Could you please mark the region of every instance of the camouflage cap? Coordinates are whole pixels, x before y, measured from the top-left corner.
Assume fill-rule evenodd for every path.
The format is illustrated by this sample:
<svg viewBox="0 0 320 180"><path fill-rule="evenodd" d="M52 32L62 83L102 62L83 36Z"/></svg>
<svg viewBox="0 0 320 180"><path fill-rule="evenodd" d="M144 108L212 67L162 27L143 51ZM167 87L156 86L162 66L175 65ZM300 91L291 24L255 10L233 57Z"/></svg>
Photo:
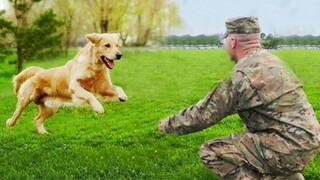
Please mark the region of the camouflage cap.
<svg viewBox="0 0 320 180"><path fill-rule="evenodd" d="M260 33L260 29L258 19L257 17L238 17L236 18L232 18L227 20L226 23L226 33L224 34L224 38L225 38L230 34L245 34L256 33Z"/></svg>

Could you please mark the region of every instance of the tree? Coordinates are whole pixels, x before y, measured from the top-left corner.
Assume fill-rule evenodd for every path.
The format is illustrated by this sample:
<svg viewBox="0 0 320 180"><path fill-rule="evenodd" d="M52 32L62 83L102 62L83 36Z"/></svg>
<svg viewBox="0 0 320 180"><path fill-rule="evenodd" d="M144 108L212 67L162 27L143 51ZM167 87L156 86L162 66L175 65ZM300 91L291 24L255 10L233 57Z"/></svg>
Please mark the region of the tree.
<svg viewBox="0 0 320 180"><path fill-rule="evenodd" d="M33 4L40 1L41 0L26 0L22 1L16 0L8 0L12 3L16 19L16 25L14 33L16 41L17 57L17 69L19 73L22 69L23 57L23 52L22 54L23 48L23 36L25 33L25 27L28 26L28 20L27 18L31 8L32 8Z"/></svg>
<svg viewBox="0 0 320 180"><path fill-rule="evenodd" d="M11 42L6 44L10 44L9 48L16 48L17 58L16 64L18 73L22 70L23 66L23 62L46 50L52 52L53 48L58 46L59 48L61 41L61 33L57 33L57 29L62 26L63 22L57 19L55 14L50 10L43 12L30 26L28 15L34 3L41 1L39 0L9 0L13 8L16 20L15 23L8 20L1 13L0 21L5 22L1 25L0 30L3 34L3 38L5 35L7 40L11 36Z"/></svg>
<svg viewBox="0 0 320 180"><path fill-rule="evenodd" d="M276 49L278 48L278 44L279 46L283 41L283 39L279 37L276 37L271 34L268 34L268 35L262 42L263 47L269 49Z"/></svg>
<svg viewBox="0 0 320 180"><path fill-rule="evenodd" d="M127 23L127 21L126 17L128 16L129 12L128 8L131 4L130 0L93 0L89 1L85 0L82 0L85 5L86 3L86 9L85 9L90 15L86 18L90 18L89 22L91 23L87 25L94 27L92 28L94 32L106 33L121 30L121 25L125 23Z"/></svg>
<svg viewBox="0 0 320 180"><path fill-rule="evenodd" d="M62 40L62 44L65 49L65 55L70 47L75 47L78 40L85 41L84 35L90 33L110 33L117 32L122 33L120 37L123 45L128 45L143 46L147 44L152 44L161 42L164 36L170 33L173 28L177 27L181 24L181 20L178 14L178 8L174 0L89 0L68 1L64 0L45 1L37 0L9 0L12 7L12 14L16 18L12 22L15 30L11 31L13 35L8 35L8 37L12 36L13 47L17 49L18 58L17 65L19 72L22 68L23 56L22 50L23 42L19 40L26 34L26 28L30 28L34 19L39 16L39 12L52 8L59 15L54 19L64 19L65 23L62 30L60 27L55 34L64 33ZM37 6L37 11L31 10Z"/></svg>
<svg viewBox="0 0 320 180"><path fill-rule="evenodd" d="M158 41L162 39L163 35L170 31L173 26L179 25L181 19L177 15L177 7L175 3L171 0L134 0L133 2L135 19L133 21L132 27L135 27L135 34L133 35L135 40L134 45L137 46L145 46L148 42L153 41Z"/></svg>
<svg viewBox="0 0 320 180"><path fill-rule="evenodd" d="M172 35L164 38L163 44L166 45L213 45L211 44L219 45L220 43L220 36L218 35L209 35L211 36L206 35L190 36L191 35L179 36Z"/></svg>
<svg viewBox="0 0 320 180"><path fill-rule="evenodd" d="M45 11L39 15L39 17L35 19L31 27L26 29L26 33L24 36L24 44L25 44L24 48L24 52L27 60L28 59L35 56L47 57L51 54L54 55L61 52L61 44L63 33L57 30L65 23L55 17L58 16L50 9ZM35 43L29 43L33 41Z"/></svg>
<svg viewBox="0 0 320 180"><path fill-rule="evenodd" d="M157 42L162 40L163 36L169 33L172 28L180 25L181 21L178 15L178 9L173 0L97 0L93 0L91 1L84 1L88 9L84 9L91 15L85 18L92 24L92 30L96 32L106 33L115 32L120 32L123 45L145 46L149 42ZM91 30L89 27L87 31Z"/></svg>
<svg viewBox="0 0 320 180"><path fill-rule="evenodd" d="M265 33L261 33L260 36L260 37L263 41L266 37L266 34Z"/></svg>
<svg viewBox="0 0 320 180"><path fill-rule="evenodd" d="M5 13L4 9L3 11L0 11L0 46L0 62L3 62L8 54L12 54L12 52L10 48L8 48L10 45L10 41L8 41L8 35L11 31L12 33L13 27L12 22L9 21L3 17Z"/></svg>
<svg viewBox="0 0 320 180"><path fill-rule="evenodd" d="M95 32L98 33L106 33L121 32L122 45L127 45L144 46L149 42L153 43L162 41L162 38L170 32L173 28L177 27L181 24L181 20L178 14L178 8L174 0L89 0L68 1L64 0L57 0L53 1L44 1L56 10L61 18L65 19L66 25L65 30L64 45L67 46L69 41L70 46L75 45L74 40L81 35L81 39L83 34ZM86 12L86 16L83 16L83 12Z"/></svg>
<svg viewBox="0 0 320 180"><path fill-rule="evenodd" d="M57 0L53 0L55 1L46 1L46 2L49 7L54 9L58 15L60 19L63 19L65 23L63 27L64 36L63 37L62 41L65 48L64 52L66 56L67 55L70 47L75 47L76 45L76 41L79 36L86 32L86 31L85 27L88 26L89 22L92 22L92 19L87 17L88 16L83 16L83 12L86 12L87 8L88 8L86 3L84 3L88 1L79 0L75 1Z"/></svg>

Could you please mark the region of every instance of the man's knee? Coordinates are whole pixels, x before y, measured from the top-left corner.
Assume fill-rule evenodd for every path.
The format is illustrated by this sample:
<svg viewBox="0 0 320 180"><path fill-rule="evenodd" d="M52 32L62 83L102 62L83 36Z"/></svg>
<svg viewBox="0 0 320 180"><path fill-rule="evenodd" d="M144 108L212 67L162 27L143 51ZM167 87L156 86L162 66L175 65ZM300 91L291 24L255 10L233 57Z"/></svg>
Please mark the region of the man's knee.
<svg viewBox="0 0 320 180"><path fill-rule="evenodd" d="M235 172L239 167L239 165L237 165L231 162L234 162L233 158L237 158L238 159L233 153L238 154L233 149L231 144L227 142L226 142L222 139L214 139L216 140L211 140L204 143L200 148L199 154L201 160L207 168L211 171L216 175L220 177L224 177Z"/></svg>
<svg viewBox="0 0 320 180"><path fill-rule="evenodd" d="M210 144L207 142L205 142L200 148L199 153L201 161L205 164L209 163L207 162L212 162L216 160L218 160L217 154L215 153L213 149L210 148Z"/></svg>
<svg viewBox="0 0 320 180"><path fill-rule="evenodd" d="M261 175L247 165L247 161L243 153L238 148L233 142L237 142L237 139L241 139L242 135L231 135L233 136L224 137L211 140L204 143L201 147L199 153L201 159L205 166L212 172L220 178L233 179L237 179L245 177L250 177L253 179L255 179Z"/></svg>
<svg viewBox="0 0 320 180"><path fill-rule="evenodd" d="M216 175L220 177L223 177L224 174L220 172L220 168L216 166L222 163L218 163L219 159L216 153L210 146L212 146L212 144L208 142L206 142L200 147L199 154L200 158L204 165L212 172Z"/></svg>

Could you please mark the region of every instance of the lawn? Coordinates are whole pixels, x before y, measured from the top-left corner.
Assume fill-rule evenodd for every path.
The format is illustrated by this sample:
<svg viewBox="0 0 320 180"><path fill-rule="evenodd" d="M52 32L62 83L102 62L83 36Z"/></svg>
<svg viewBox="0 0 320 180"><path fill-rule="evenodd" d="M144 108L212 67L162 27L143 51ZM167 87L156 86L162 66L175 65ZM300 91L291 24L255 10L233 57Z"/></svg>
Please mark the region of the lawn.
<svg viewBox="0 0 320 180"><path fill-rule="evenodd" d="M10 129L5 127L5 122L12 114L15 108L16 98L12 89L12 76L14 71L12 65L0 64L0 118L1 122L0 131L0 179L171 179L175 180L198 179L214 179L213 175L200 162L198 154L199 147L206 141L215 137L226 136L232 133L242 131L242 123L236 115L226 118L217 125L197 133L182 136L168 135L161 135L158 131L158 120L163 118L195 103L205 96L210 89L219 81L229 76L233 66L233 62L229 61L227 53L223 50L124 50L122 61L117 61L115 67L111 72L111 78L114 84L122 86L128 96L128 102L104 102L105 115L96 115L89 107L63 107L53 116L44 123L51 135L37 135L33 121L38 111L37 106L31 103L23 113L15 127ZM284 50L272 52L284 60L294 71L302 81L307 95L316 112L318 118L320 118L320 83L320 51L308 50ZM303 171L306 179L320 179L320 173L318 169L320 162L320 155ZM25 66L35 65L47 68L64 64L68 58L53 59L26 62ZM76 52L72 52L68 57L72 58Z"/></svg>

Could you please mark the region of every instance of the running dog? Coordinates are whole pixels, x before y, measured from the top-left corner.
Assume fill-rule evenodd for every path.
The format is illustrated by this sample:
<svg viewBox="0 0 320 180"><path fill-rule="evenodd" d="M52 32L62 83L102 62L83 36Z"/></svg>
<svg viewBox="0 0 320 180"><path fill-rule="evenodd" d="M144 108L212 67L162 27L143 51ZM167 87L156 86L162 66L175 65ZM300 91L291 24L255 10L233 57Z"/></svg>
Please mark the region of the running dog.
<svg viewBox="0 0 320 180"><path fill-rule="evenodd" d="M43 134L48 134L43 125L45 119L51 116L57 111L59 107L66 104L70 104L78 106L87 104L91 106L96 113L103 114L104 110L102 106L95 96L100 95L106 99L112 99L116 98L122 101L127 101L127 96L121 87L116 86L112 84L109 73L110 69L114 68L114 60L121 60L122 54L118 48L118 41L121 34L88 34L86 36L89 41L85 47L81 49L73 59L69 61L63 66L48 69L44 69L34 66L27 68L20 73L13 79L14 89L18 99L16 109L12 117L8 119L6 123L8 127L13 127L16 123L18 118L29 103L34 102L39 106L39 113L35 119L35 123L38 133Z"/></svg>

